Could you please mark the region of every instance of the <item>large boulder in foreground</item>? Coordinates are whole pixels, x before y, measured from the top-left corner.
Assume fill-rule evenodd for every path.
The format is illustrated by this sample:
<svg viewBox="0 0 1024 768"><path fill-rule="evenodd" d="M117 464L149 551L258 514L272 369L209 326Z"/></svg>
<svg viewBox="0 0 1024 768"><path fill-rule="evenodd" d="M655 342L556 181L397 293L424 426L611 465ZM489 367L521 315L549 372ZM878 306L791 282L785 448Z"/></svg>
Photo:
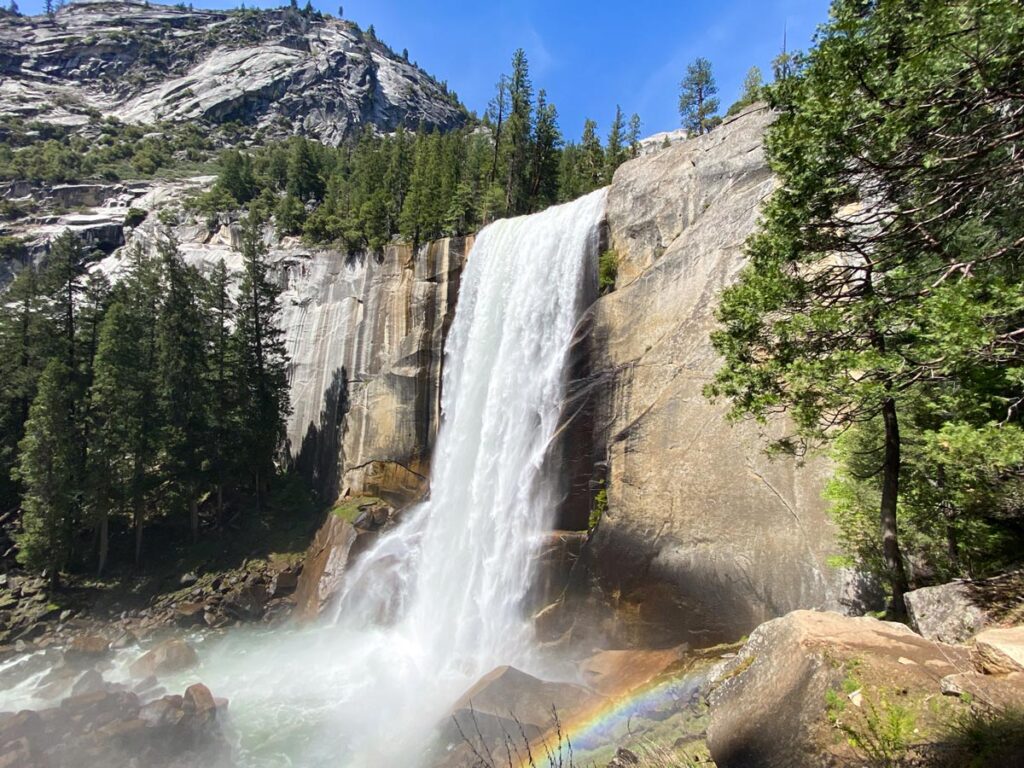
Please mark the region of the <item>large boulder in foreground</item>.
<svg viewBox="0 0 1024 768"><path fill-rule="evenodd" d="M295 615L301 620L314 620L337 593L341 585L353 545L356 541L358 533L352 524L338 515L330 514L319 530L308 550L295 593Z"/></svg>
<svg viewBox="0 0 1024 768"><path fill-rule="evenodd" d="M745 262L744 243L755 227L761 205L776 185L763 153L763 133L774 117L767 108L752 108L705 135L626 163L617 170L608 198L610 245L619 256L616 288L590 309L590 370L587 385L574 388L592 399L596 463L606 462L607 508L593 541L594 560L604 592L615 600L628 635L616 640L638 643L709 645L739 638L764 621L797 608L839 608L842 576L826 563L836 544L821 495L828 468L821 461L770 460L763 452L766 441L755 424L727 422L724 404L710 404L701 392L721 363L709 341L720 290L734 282Z"/></svg>
<svg viewBox="0 0 1024 768"><path fill-rule="evenodd" d="M848 741L849 733L870 734L870 719L877 716L883 724L899 718L908 724L907 741L924 742L934 738L968 705L956 696L943 696L941 680L969 667L967 648L931 642L902 625L865 617L851 618L832 613L797 611L758 627L737 656L716 673L709 699L712 710L707 743L718 768L818 768L856 758Z"/></svg>
<svg viewBox="0 0 1024 768"><path fill-rule="evenodd" d="M979 672L991 675L1008 675L1024 673L1024 626L985 630L975 638L972 650L972 660Z"/></svg>

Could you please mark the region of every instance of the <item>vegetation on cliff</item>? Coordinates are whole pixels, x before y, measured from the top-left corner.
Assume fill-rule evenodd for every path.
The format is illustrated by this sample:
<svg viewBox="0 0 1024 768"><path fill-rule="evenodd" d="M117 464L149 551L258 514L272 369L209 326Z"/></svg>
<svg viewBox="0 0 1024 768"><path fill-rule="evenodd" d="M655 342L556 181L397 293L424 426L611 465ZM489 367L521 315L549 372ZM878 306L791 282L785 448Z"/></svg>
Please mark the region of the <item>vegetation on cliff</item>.
<svg viewBox="0 0 1024 768"><path fill-rule="evenodd" d="M750 262L738 284L724 291L714 343L726 362L708 392L730 399L734 417L789 413L796 432L775 447L799 454L813 443L834 442L838 468L831 495L849 554L887 578L895 615L903 612L902 596L911 579L979 573L1019 554L1024 514L1024 432L1020 407L1024 370L1021 320L1024 315L1024 227L1020 215L1020 190L1024 180L1020 141L1024 128L1024 9L1012 0L896 2L837 0L813 50L768 91L781 116L767 136L769 159L782 184L767 205L759 231L748 242Z"/></svg>
<svg viewBox="0 0 1024 768"><path fill-rule="evenodd" d="M107 565L111 529L133 528L135 563L143 561L143 531L148 521L161 516L188 522L194 540L198 536L200 503L219 515L225 502L241 494L254 498L257 509L275 468L289 406L286 382L286 355L276 320L280 290L269 277L260 221L248 220L241 247L245 270L236 291L222 263L207 275L185 264L173 241L161 241L156 255L133 251L126 271L113 286L98 271L84 278L84 246L69 232L56 240L45 268L25 267L8 290L0 314L0 405L5 418L0 426L0 500L4 509L22 504L21 560L30 567L47 570L54 583L61 568L93 560L101 573Z"/></svg>
<svg viewBox="0 0 1024 768"><path fill-rule="evenodd" d="M564 142L556 111L543 90L534 93L525 54L520 50L513 56L511 73L500 78L487 113L477 125L446 133L400 127L391 135L381 135L368 126L356 142L334 148L299 136L244 152L232 148L222 153L216 186L194 204L209 216L247 206L273 218L280 232L302 236L312 243L331 243L352 251L377 250L396 236L415 244L445 236L465 235L498 218L534 212L555 203L569 201L609 183L617 166L639 153L640 120L635 114L628 124L618 108L603 147L594 122L587 120L580 144Z"/></svg>

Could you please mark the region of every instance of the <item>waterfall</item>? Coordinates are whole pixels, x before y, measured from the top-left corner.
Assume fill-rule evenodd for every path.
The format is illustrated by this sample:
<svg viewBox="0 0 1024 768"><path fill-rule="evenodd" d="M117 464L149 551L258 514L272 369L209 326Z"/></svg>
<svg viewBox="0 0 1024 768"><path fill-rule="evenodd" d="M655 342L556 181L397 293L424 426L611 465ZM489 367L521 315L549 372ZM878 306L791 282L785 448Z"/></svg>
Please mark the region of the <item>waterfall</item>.
<svg viewBox="0 0 1024 768"><path fill-rule="evenodd" d="M412 719L426 698L444 708L478 678L500 664L531 666L532 629L520 606L529 586L531 556L539 537L551 527L557 492L543 479L542 466L559 422L566 383L566 362L573 331L582 309L580 297L588 258L596 252L606 193L601 190L577 201L530 216L496 222L481 232L469 257L447 346L442 393L442 423L434 456L430 499L407 514L410 518L363 556L351 573L338 607L337 622L349 626L369 626L385 618L393 620L390 642L409 651L405 683L424 685L408 714ZM400 702L388 702L390 717L395 715Z"/></svg>
<svg viewBox="0 0 1024 768"><path fill-rule="evenodd" d="M531 622L521 608L531 580L531 560L540 537L551 528L559 490L545 480L544 462L553 445L566 389L567 356L582 306L587 266L595 263L606 194L603 190L534 215L495 222L479 234L464 270L453 324L448 336L442 387L442 421L434 453L430 495L353 564L331 622L312 630L274 638L273 644L228 638L205 657L202 680L228 696L243 740L243 763L254 766L376 768L413 767L451 705L484 674L505 663L537 672Z"/></svg>

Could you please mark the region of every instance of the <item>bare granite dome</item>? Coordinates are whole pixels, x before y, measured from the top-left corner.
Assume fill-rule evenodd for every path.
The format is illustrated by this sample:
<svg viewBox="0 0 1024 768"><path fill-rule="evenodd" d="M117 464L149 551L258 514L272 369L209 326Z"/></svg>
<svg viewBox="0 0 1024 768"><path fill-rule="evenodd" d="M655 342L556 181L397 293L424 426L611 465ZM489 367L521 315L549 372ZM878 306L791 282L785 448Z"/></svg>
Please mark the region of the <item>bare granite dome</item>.
<svg viewBox="0 0 1024 768"><path fill-rule="evenodd" d="M236 121L274 135L301 133L335 145L368 123L387 133L400 125L447 129L461 126L467 117L464 109L445 86L351 22L288 9L217 11L116 0L75 2L50 17L0 17L0 114L72 125L83 124L97 114L135 123L205 119L214 123Z"/></svg>

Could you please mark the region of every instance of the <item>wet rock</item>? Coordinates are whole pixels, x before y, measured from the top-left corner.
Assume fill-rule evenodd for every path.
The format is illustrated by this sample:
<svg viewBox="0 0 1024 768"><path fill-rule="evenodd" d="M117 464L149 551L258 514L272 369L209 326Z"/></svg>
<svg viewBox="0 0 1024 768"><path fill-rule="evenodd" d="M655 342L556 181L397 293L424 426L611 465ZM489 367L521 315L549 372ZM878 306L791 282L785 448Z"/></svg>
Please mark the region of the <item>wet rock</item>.
<svg viewBox="0 0 1024 768"><path fill-rule="evenodd" d="M339 589L348 563L350 552L357 537L356 529L347 521L336 515L331 514L320 528L308 550L295 594L296 614L300 619L307 620L315 619Z"/></svg>
<svg viewBox="0 0 1024 768"><path fill-rule="evenodd" d="M187 627L195 626L202 623L205 607L203 603L195 602L189 602L176 605L174 610L175 622L178 626Z"/></svg>
<svg viewBox="0 0 1024 768"><path fill-rule="evenodd" d="M94 662L109 655L110 645L106 638L99 635L86 633L74 635L64 653L69 662L78 664Z"/></svg>
<svg viewBox="0 0 1024 768"><path fill-rule="evenodd" d="M258 583L249 583L242 586L228 594L223 603L223 611L233 617L240 620L256 620L261 618L269 596L266 587Z"/></svg>
<svg viewBox="0 0 1024 768"><path fill-rule="evenodd" d="M104 690L105 686L105 682L103 676L98 670L90 669L85 672L76 680L71 689L71 697L78 696Z"/></svg>
<svg viewBox="0 0 1024 768"><path fill-rule="evenodd" d="M509 666L502 666L484 676L452 706L449 716L442 722L441 743L446 750L456 749L464 742L463 735L475 734L475 738L481 742L478 746L488 750L496 750L503 744L506 734L524 734L531 742L554 726L553 707L564 722L570 719L573 714L596 704L601 698L583 687L567 683L557 683L542 680Z"/></svg>
<svg viewBox="0 0 1024 768"><path fill-rule="evenodd" d="M183 574L179 581L179 585L184 588L192 586L198 582L198 577L195 573L190 572Z"/></svg>
<svg viewBox="0 0 1024 768"><path fill-rule="evenodd" d="M191 667L198 663L198 657L194 649L185 641L178 639L172 639L164 642L151 649L133 663L129 670L133 678L142 679L182 671Z"/></svg>
<svg viewBox="0 0 1024 768"><path fill-rule="evenodd" d="M600 652L581 662L578 666L583 681L591 688L603 695L614 696L634 688L680 665L686 654L687 646L680 646L671 649L661 650L613 650Z"/></svg>
<svg viewBox="0 0 1024 768"><path fill-rule="evenodd" d="M270 592L271 596L275 598L286 596L293 594L297 590L301 569L301 565L281 571L275 575L271 585Z"/></svg>

